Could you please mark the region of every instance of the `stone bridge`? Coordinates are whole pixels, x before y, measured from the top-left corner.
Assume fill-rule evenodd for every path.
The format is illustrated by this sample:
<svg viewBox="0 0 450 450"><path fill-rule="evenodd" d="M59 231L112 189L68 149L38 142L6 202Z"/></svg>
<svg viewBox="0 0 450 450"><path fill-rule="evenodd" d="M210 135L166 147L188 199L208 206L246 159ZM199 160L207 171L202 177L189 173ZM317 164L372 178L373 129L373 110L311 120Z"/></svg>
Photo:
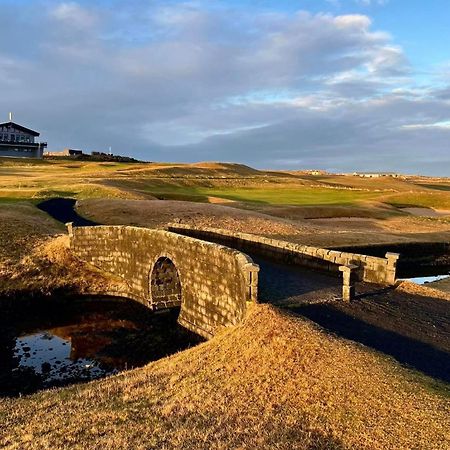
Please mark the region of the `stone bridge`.
<svg viewBox="0 0 450 450"><path fill-rule="evenodd" d="M153 309L180 307L179 324L207 338L211 338L219 327L236 325L243 319L249 303L257 301L259 267L247 253L281 263L275 272L266 271L266 275L281 280L281 285L273 281L270 295L276 296L277 292L284 289L283 284L288 282L285 272L293 266L303 267L300 277L309 278L309 286L320 283L329 285L330 275L341 279L343 300L350 300L353 296L356 281L388 285L395 284L398 254L389 253L383 258L300 245L249 234L213 229L200 229L179 224L168 225L168 231L126 226L97 226L77 227L67 224L70 238L71 249L77 256L99 268L124 278L129 290L124 294ZM311 269L328 274L320 279L311 273ZM269 280L263 279L265 288Z"/></svg>
<svg viewBox="0 0 450 450"><path fill-rule="evenodd" d="M234 249L167 231L125 226L95 226L77 227L67 224L69 233L71 250L80 258L103 270L121 277L126 281L129 291L123 294L153 309L163 309L173 307L181 307L178 321L182 325L206 338L212 337L218 327L235 325L241 321L245 315L248 303L256 301L259 267L253 263L250 257Z"/></svg>

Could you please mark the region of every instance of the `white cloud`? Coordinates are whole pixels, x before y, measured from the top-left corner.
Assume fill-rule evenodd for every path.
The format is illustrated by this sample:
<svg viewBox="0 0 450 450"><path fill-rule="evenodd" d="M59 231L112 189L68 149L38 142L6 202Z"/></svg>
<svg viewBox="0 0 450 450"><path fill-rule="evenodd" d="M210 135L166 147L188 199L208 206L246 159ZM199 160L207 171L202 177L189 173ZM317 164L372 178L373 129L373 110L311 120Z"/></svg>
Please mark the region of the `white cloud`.
<svg viewBox="0 0 450 450"><path fill-rule="evenodd" d="M378 5L383 6L389 3L389 0L355 0L355 2L361 4L365 6Z"/></svg>
<svg viewBox="0 0 450 450"><path fill-rule="evenodd" d="M91 10L82 6L75 2L64 2L59 4L50 10L50 15L55 19L65 24L65 25L72 26L80 28L87 28L91 27L96 24L97 20L96 14Z"/></svg>
<svg viewBox="0 0 450 450"><path fill-rule="evenodd" d="M418 130L423 129L430 129L435 128L445 130L450 130L450 120L446 120L448 121L444 121L432 123L423 123L413 124L403 125L402 128L405 129L414 129Z"/></svg>
<svg viewBox="0 0 450 450"><path fill-rule="evenodd" d="M25 5L7 11L0 33L0 79L9 82L11 87L2 94L2 104L28 125L40 129L52 148L69 146L102 150L113 144L115 150L152 160L189 160L220 159L241 161L258 166L289 165L288 161L345 169L408 169L432 147L439 162L428 169L439 171L449 163L447 131L437 126L410 126L443 123L450 117L450 89L444 85L438 90L431 86L414 88L406 55L387 33L375 30L368 16L270 12L241 8L209 7L210 3L116 2L114 11L93 3L58 3L49 14L37 0L28 27L17 23Z"/></svg>

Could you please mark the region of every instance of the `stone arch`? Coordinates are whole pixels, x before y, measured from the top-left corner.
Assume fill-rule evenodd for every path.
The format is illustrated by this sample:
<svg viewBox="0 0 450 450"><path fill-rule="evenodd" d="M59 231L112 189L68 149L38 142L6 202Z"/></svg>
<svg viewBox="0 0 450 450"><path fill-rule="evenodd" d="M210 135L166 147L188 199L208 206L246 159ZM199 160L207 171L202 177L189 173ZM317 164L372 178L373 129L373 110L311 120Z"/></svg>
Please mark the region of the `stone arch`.
<svg viewBox="0 0 450 450"><path fill-rule="evenodd" d="M173 261L173 258L163 255L157 258L152 267L149 276L149 292L152 303L153 303L159 306L171 307L180 306L182 301L182 286L179 273Z"/></svg>

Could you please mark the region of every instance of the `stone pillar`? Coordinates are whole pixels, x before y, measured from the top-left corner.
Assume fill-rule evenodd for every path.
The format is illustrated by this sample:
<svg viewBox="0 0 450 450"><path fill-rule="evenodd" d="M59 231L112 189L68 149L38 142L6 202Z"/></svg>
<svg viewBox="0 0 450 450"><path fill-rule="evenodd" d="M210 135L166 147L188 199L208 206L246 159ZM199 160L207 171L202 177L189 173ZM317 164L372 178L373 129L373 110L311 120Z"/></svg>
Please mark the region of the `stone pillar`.
<svg viewBox="0 0 450 450"><path fill-rule="evenodd" d="M351 301L355 295L355 284L357 280L357 272L358 266L352 264L348 264L339 267L339 269L343 274L343 285L342 290L343 300L347 302Z"/></svg>
<svg viewBox="0 0 450 450"><path fill-rule="evenodd" d="M73 247L72 246L73 232L73 222L69 222L65 224L65 225L67 229L69 238L69 248Z"/></svg>
<svg viewBox="0 0 450 450"><path fill-rule="evenodd" d="M258 273L260 269L258 264L247 263L244 267L246 278L248 288L247 301L256 302L258 301Z"/></svg>
<svg viewBox="0 0 450 450"><path fill-rule="evenodd" d="M391 285L394 285L396 281L396 274L397 262L401 255L397 253L387 252L385 256L387 259L387 273L386 282Z"/></svg>

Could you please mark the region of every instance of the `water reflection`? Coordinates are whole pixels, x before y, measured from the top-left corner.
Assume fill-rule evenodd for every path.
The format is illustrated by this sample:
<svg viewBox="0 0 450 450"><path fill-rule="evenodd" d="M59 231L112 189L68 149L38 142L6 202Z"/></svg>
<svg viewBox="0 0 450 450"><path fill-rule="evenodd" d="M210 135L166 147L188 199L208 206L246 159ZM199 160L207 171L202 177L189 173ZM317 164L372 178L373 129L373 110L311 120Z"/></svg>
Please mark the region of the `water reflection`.
<svg viewBox="0 0 450 450"><path fill-rule="evenodd" d="M44 388L91 380L113 374L126 369L140 366L196 344L202 340L177 324L178 311L154 312L143 306L130 300L105 298L78 298L76 299L51 299L39 303L39 309L31 310L26 308L26 314L22 314L18 301L16 310L1 314L0 327L0 395L13 395L26 394Z"/></svg>
<svg viewBox="0 0 450 450"><path fill-rule="evenodd" d="M17 369L29 368L42 377L43 382L43 386L50 386L56 382L73 382L92 379L107 375L116 372L116 368L108 368L101 365L100 361L88 358L76 357L72 345L71 338L64 339L52 334L49 330L39 333L23 336L16 339L16 344L14 352L14 356L18 359L19 364Z"/></svg>

